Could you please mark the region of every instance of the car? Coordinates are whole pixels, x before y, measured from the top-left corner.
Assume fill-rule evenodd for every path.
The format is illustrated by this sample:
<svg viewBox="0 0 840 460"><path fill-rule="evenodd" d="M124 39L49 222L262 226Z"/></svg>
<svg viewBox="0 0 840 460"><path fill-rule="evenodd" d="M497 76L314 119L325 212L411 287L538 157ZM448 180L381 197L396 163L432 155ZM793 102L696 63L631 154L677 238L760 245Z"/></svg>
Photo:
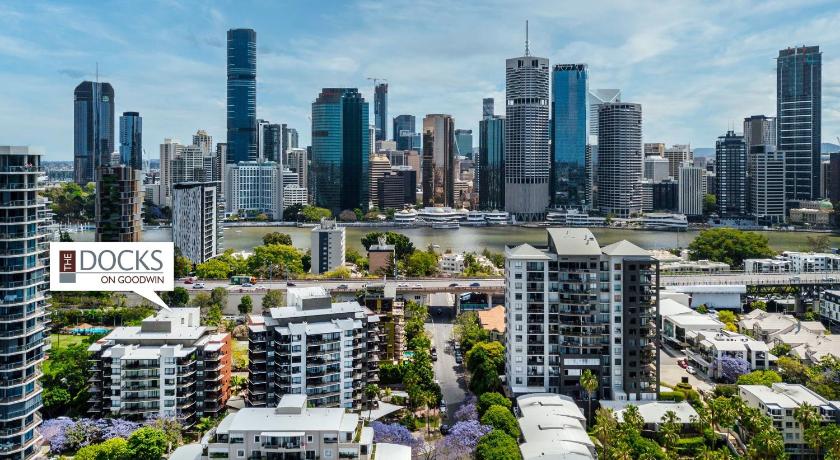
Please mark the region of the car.
<svg viewBox="0 0 840 460"><path fill-rule="evenodd" d="M457 287L460 285L457 283L452 283L448 286L451 287Z"/></svg>
<svg viewBox="0 0 840 460"><path fill-rule="evenodd" d="M435 346L432 346L431 348L431 352L434 353L438 352L437 351L437 350Z"/></svg>
<svg viewBox="0 0 840 460"><path fill-rule="evenodd" d="M288 281L286 284L287 287L293 287L297 285L294 282Z"/></svg>
<svg viewBox="0 0 840 460"><path fill-rule="evenodd" d="M447 409L446 402L442 398L439 407L439 409L441 413L446 413Z"/></svg>
<svg viewBox="0 0 840 460"><path fill-rule="evenodd" d="M431 352L431 361L436 362L438 359L437 354L433 352L432 354Z"/></svg>
<svg viewBox="0 0 840 460"><path fill-rule="evenodd" d="M687 373L691 374L692 375L696 374L696 369L692 366L687 366L686 369Z"/></svg>
<svg viewBox="0 0 840 460"><path fill-rule="evenodd" d="M415 286L416 287L420 288L421 286L422 288L422 284L418 283L416 283Z"/></svg>
<svg viewBox="0 0 840 460"><path fill-rule="evenodd" d="M470 284L470 287L479 287L482 285L478 282L474 282Z"/></svg>
<svg viewBox="0 0 840 460"><path fill-rule="evenodd" d="M193 284L194 282L192 278L187 278L184 280L184 284Z"/></svg>
<svg viewBox="0 0 840 460"><path fill-rule="evenodd" d="M251 287L255 286L253 284L249 282L246 282L241 284L241 287Z"/></svg>
<svg viewBox="0 0 840 460"><path fill-rule="evenodd" d="M400 283L399 282L398 287L408 287L410 286L406 283Z"/></svg>
<svg viewBox="0 0 840 460"><path fill-rule="evenodd" d="M197 283L193 285L193 289L203 289L205 288L205 284L203 283Z"/></svg>
<svg viewBox="0 0 840 460"><path fill-rule="evenodd" d="M447 424L441 424L439 429L440 429L441 436L442 435L448 435L450 431L450 426Z"/></svg>
<svg viewBox="0 0 840 460"><path fill-rule="evenodd" d="M337 286L337 290L338 289L346 290L349 289L349 286L346 284L341 284Z"/></svg>
<svg viewBox="0 0 840 460"><path fill-rule="evenodd" d="M463 360L461 355L460 354L456 354L455 356L455 360L456 364L461 364Z"/></svg>

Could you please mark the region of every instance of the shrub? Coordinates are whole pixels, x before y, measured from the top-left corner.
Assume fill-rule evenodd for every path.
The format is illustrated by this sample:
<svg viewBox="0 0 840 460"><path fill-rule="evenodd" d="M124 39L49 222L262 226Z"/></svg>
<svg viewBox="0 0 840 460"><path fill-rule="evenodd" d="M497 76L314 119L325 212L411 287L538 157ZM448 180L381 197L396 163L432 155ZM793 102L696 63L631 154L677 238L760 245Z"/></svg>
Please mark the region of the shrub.
<svg viewBox="0 0 840 460"><path fill-rule="evenodd" d="M499 405L504 407L510 411L512 407L511 401L502 394L494 392L483 393L479 398L477 407L478 411L478 416L482 417L489 408L494 405Z"/></svg>
<svg viewBox="0 0 840 460"><path fill-rule="evenodd" d="M681 402L686 399L685 393L681 391L678 390L674 391L670 391L660 392L659 399L665 401L670 401Z"/></svg>
<svg viewBox="0 0 840 460"><path fill-rule="evenodd" d="M499 405L491 405L481 417L481 424L490 426L497 430L501 430L515 439L518 439L521 433L516 419L510 410L503 406Z"/></svg>
<svg viewBox="0 0 840 460"><path fill-rule="evenodd" d="M734 396L738 395L738 386L731 384L717 384L714 389L714 397L721 397L730 398Z"/></svg>
<svg viewBox="0 0 840 460"><path fill-rule="evenodd" d="M494 430L482 437L477 444L476 455L476 460L521 460L522 458L517 441L502 430Z"/></svg>
<svg viewBox="0 0 840 460"><path fill-rule="evenodd" d="M682 456L692 456L697 454L704 445L705 441L701 435L696 437L682 438L678 440L677 445L677 452Z"/></svg>

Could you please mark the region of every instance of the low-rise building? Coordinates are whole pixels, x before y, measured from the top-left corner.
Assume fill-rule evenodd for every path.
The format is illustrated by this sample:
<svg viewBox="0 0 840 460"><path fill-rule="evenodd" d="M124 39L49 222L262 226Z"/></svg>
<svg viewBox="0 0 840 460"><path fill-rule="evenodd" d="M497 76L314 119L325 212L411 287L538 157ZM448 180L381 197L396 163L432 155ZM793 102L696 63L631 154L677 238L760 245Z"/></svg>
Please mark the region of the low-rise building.
<svg viewBox="0 0 840 460"><path fill-rule="evenodd" d="M687 286L666 286L666 290L672 292L688 294L691 298L691 306L695 308L703 304L709 308L741 310L743 303L742 299L746 294L746 285L689 285Z"/></svg>
<svg viewBox="0 0 840 460"><path fill-rule="evenodd" d="M785 259L790 261L792 272L800 273L819 272L840 271L840 255L836 254L828 253L798 252L794 251L784 251L781 256Z"/></svg>
<svg viewBox="0 0 840 460"><path fill-rule="evenodd" d="M706 260L689 261L681 260L674 262L669 262L661 263L660 268L660 273L665 274L689 273L706 274L726 273L730 271L730 265L723 262L718 262Z"/></svg>
<svg viewBox="0 0 840 460"><path fill-rule="evenodd" d="M686 351L686 356L698 364L700 369L709 376L716 379L723 377L721 361L724 358L733 358L748 362L751 370L765 370L775 368L776 357L770 353L770 347L764 342L735 332L725 331L698 331L693 333L689 343L689 347Z"/></svg>
<svg viewBox="0 0 840 460"><path fill-rule="evenodd" d="M826 290L821 293L819 301L819 307L818 311L821 319L834 333L840 331L840 291L834 290Z"/></svg>
<svg viewBox="0 0 840 460"><path fill-rule="evenodd" d="M285 185L283 189L283 199L284 207L288 207L296 205L308 205L308 189L295 184L290 185Z"/></svg>
<svg viewBox="0 0 840 460"><path fill-rule="evenodd" d="M776 257L778 258L749 259L745 259L744 264L744 269L746 273L788 273L791 269L791 262L788 260Z"/></svg>
<svg viewBox="0 0 840 460"><path fill-rule="evenodd" d="M674 300L660 298L661 337L664 341L679 348L683 348L689 345L689 340L699 332L714 332L722 330L725 325L710 315L699 313L693 309Z"/></svg>
<svg viewBox="0 0 840 460"><path fill-rule="evenodd" d="M689 402L685 401L678 402L672 401L615 401L601 400L599 403L601 407L613 409L618 420L622 420L624 413L629 406L635 406L639 409L639 413L644 423L643 429L655 432L658 432L661 426L663 418L668 412L673 412L676 416L676 422L681 425L682 430L689 431L699 418L699 415Z"/></svg>
<svg viewBox="0 0 840 460"><path fill-rule="evenodd" d="M550 393L533 393L517 397L516 402L520 416L518 420L524 442L520 446L523 460L572 459L596 459L595 446L585 429L586 419L582 412L571 397Z"/></svg>
<svg viewBox="0 0 840 460"><path fill-rule="evenodd" d="M789 217L788 222L795 225L805 225L819 227L827 227L831 225L831 217L834 211L831 202L827 201L819 202L800 202L800 208L789 209Z"/></svg>
<svg viewBox="0 0 840 460"><path fill-rule="evenodd" d="M773 383L770 388L763 385L739 385L739 396L747 406L758 409L772 420L774 427L781 432L785 446L785 451L794 458L810 458L814 453L806 441L803 428L796 418L796 409L806 404L817 408L824 423L836 423L836 407L827 400L801 384Z"/></svg>
<svg viewBox="0 0 840 460"><path fill-rule="evenodd" d="M505 334L506 330L505 321L505 315L506 311L504 305L497 305L487 310L482 310L477 312L479 324L484 330L488 332L490 339L505 344Z"/></svg>
<svg viewBox="0 0 840 460"><path fill-rule="evenodd" d="M739 332L751 334L753 337L766 342L771 343L779 336L804 329L811 332L824 335L825 327L817 321L800 321L796 317L784 313L768 312L756 309L742 316L738 323Z"/></svg>
<svg viewBox="0 0 840 460"><path fill-rule="evenodd" d="M378 382L379 344L379 317L355 301L334 303L324 287L287 288L286 307L273 308L265 315L249 315L249 381L245 399L248 406L271 406L277 403L284 394L306 395L310 404L316 407L336 407L360 410L365 384Z"/></svg>
<svg viewBox="0 0 840 460"><path fill-rule="evenodd" d="M231 360L231 336L226 333L217 333L211 328L200 326L200 312L198 308L177 308L169 310L161 310L157 315L144 319L139 326L119 327L87 348L91 353L91 382L88 414L96 416L110 416L140 419L151 417L176 417L186 427L192 426L202 416L217 416L223 411L230 394Z"/></svg>
<svg viewBox="0 0 840 460"><path fill-rule="evenodd" d="M465 258L463 253L445 253L440 256L439 261L439 268L442 273L450 275L458 275L464 272L465 266Z"/></svg>
<svg viewBox="0 0 840 460"><path fill-rule="evenodd" d="M383 235L378 240L377 244L371 245L368 250L368 259L369 263L368 272L375 274L381 274L388 275L396 272L395 246L387 244L386 239Z"/></svg>

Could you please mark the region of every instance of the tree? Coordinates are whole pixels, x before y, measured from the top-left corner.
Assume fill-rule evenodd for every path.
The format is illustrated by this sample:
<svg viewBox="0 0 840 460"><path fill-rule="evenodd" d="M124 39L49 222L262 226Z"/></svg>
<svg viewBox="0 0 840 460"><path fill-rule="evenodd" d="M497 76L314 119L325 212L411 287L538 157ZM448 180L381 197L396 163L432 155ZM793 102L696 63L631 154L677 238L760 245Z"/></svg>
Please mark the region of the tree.
<svg viewBox="0 0 840 460"><path fill-rule="evenodd" d="M206 319L205 323L210 326L214 326L218 327L222 325L222 310L219 304L213 304L208 310Z"/></svg>
<svg viewBox="0 0 840 460"><path fill-rule="evenodd" d="M478 403L476 407L478 417L483 416L489 408L495 405L501 406L505 408L509 411L512 409L512 404L510 400L499 392L487 392L478 397Z"/></svg>
<svg viewBox="0 0 840 460"><path fill-rule="evenodd" d="M828 438L820 429L821 417L818 408L804 401L800 406L794 409L794 417L801 425L803 429L805 441L815 450L818 458L820 458L820 451L823 446L823 441Z"/></svg>
<svg viewBox="0 0 840 460"><path fill-rule="evenodd" d="M363 256L354 248L347 247L345 251L345 260L349 263L356 265L360 270L367 270L369 266L368 259Z"/></svg>
<svg viewBox="0 0 840 460"><path fill-rule="evenodd" d="M661 419L660 432L662 440L662 444L666 451L674 457L676 457L676 447L680 438L681 426L679 422L679 418L673 410L667 410Z"/></svg>
<svg viewBox="0 0 840 460"><path fill-rule="evenodd" d="M480 438L476 446L476 460L522 460L521 452L518 445L517 440L501 430L494 429L486 435Z"/></svg>
<svg viewBox="0 0 840 460"><path fill-rule="evenodd" d="M240 314L244 315L251 314L253 307L253 303L252 299L250 295L244 295L241 300L238 306L238 310Z"/></svg>
<svg viewBox="0 0 840 460"><path fill-rule="evenodd" d="M477 346L472 352L471 359L473 369L471 370L472 376L470 383L470 388L473 393L480 396L484 393L495 391L501 389L501 383L496 363L485 349Z"/></svg>
<svg viewBox="0 0 840 460"><path fill-rule="evenodd" d="M453 459L461 459L472 458L479 440L492 431L492 427L480 424L477 420L473 419L457 421L451 428L449 433L442 439L438 447L439 454L438 458Z"/></svg>
<svg viewBox="0 0 840 460"><path fill-rule="evenodd" d="M130 454L126 440L122 438L112 438L101 443L95 444L91 444L81 448L74 456L74 460L128 460L132 458Z"/></svg>
<svg viewBox="0 0 840 460"><path fill-rule="evenodd" d="M212 299L211 295L205 292L198 292L189 302L189 306L197 307L203 310L210 308L214 303Z"/></svg>
<svg viewBox="0 0 840 460"><path fill-rule="evenodd" d="M283 306L283 295L282 291L278 290L271 289L267 291L262 300L262 308L265 310L272 308L275 308Z"/></svg>
<svg viewBox="0 0 840 460"><path fill-rule="evenodd" d="M380 393L380 389L378 385L370 383L372 384L368 384L364 387L364 391L369 409L368 421L371 421L372 412L376 399Z"/></svg>
<svg viewBox="0 0 840 460"><path fill-rule="evenodd" d="M624 410L622 416L622 422L621 427L624 433L625 437L634 438L641 435L644 424L644 419L641 415L638 406L630 404Z"/></svg>
<svg viewBox="0 0 840 460"><path fill-rule="evenodd" d="M453 335L460 344L462 349L467 350L468 354L476 343L489 340L489 333L481 327L478 317L477 312L465 312L457 316L453 329Z"/></svg>
<svg viewBox="0 0 840 460"><path fill-rule="evenodd" d="M492 262L495 267L499 269L503 269L505 260L504 254L490 251L485 247L482 251L482 255Z"/></svg>
<svg viewBox="0 0 840 460"><path fill-rule="evenodd" d="M438 270L438 255L425 251L414 251L408 258L406 265L406 271L408 276L430 276L436 274Z"/></svg>
<svg viewBox="0 0 840 460"><path fill-rule="evenodd" d="M201 263L196 266L196 275L202 279L226 279L232 274L230 265L218 258L213 258Z"/></svg>
<svg viewBox="0 0 840 460"><path fill-rule="evenodd" d="M731 323L736 323L738 319L734 312L727 310L719 310L718 313L718 320L726 324Z"/></svg>
<svg viewBox="0 0 840 460"><path fill-rule="evenodd" d="M415 454L419 446L419 442L406 427L398 423L386 424L378 421L374 421L370 425L374 432L374 437L373 441L376 443L389 443L402 445L411 447Z"/></svg>
<svg viewBox="0 0 840 460"><path fill-rule="evenodd" d="M65 231L61 231L59 237L60 235L60 242L74 242L73 238L71 237L69 233Z"/></svg>
<svg viewBox="0 0 840 460"><path fill-rule="evenodd" d="M716 361L720 374L722 380L727 383L733 383L737 381L738 377L749 372L750 370L750 363L744 360L744 359L725 356Z"/></svg>
<svg viewBox="0 0 840 460"><path fill-rule="evenodd" d="M715 228L702 231L688 246L690 260L697 260L705 259L727 263L734 268L742 266L745 258L765 258L773 256L774 252L770 249L767 237L757 233L728 228Z"/></svg>
<svg viewBox="0 0 840 460"><path fill-rule="evenodd" d="M480 420L482 424L491 426L495 429L501 430L508 434L515 439L518 439L521 433L516 419L512 413L507 407L500 405L492 405L485 411Z"/></svg>
<svg viewBox="0 0 840 460"><path fill-rule="evenodd" d="M322 218L328 219L332 217L332 213L329 209L321 208L313 206L304 206L299 214L300 218L307 222L320 222Z"/></svg>
<svg viewBox="0 0 840 460"><path fill-rule="evenodd" d="M167 436L162 429L148 427L143 427L132 433L128 439L127 446L132 460L160 460L168 450L168 441Z"/></svg>
<svg viewBox="0 0 840 460"><path fill-rule="evenodd" d="M499 342L494 341L492 342L478 342L466 353L465 358L468 370L474 372L481 364L480 359L486 359L493 363L498 373L503 375L505 364L505 347ZM479 350L483 350L484 354L479 354Z"/></svg>
<svg viewBox="0 0 840 460"><path fill-rule="evenodd" d="M173 291L169 293L169 299L170 307L183 307L187 305L190 299L188 291L182 287L175 287Z"/></svg>
<svg viewBox="0 0 840 460"><path fill-rule="evenodd" d="M592 429L592 435L600 442L600 447L599 458L609 458L611 450L613 438L617 431L618 425L612 409L602 407L597 410L595 414L595 424Z"/></svg>
<svg viewBox="0 0 840 460"><path fill-rule="evenodd" d="M751 308L755 310L756 309L766 311L767 309L767 305L765 301L761 300L755 300L757 301L753 301L750 305Z"/></svg>
<svg viewBox="0 0 840 460"><path fill-rule="evenodd" d="M262 239L264 245L280 244L284 245L293 246L293 243L290 235L286 233L276 232L271 232L264 235Z"/></svg>
<svg viewBox="0 0 840 460"><path fill-rule="evenodd" d="M782 382L781 376L776 372L772 370L757 370L746 374L740 375L737 380L737 385L763 385L769 387L774 383Z"/></svg>
<svg viewBox="0 0 840 460"><path fill-rule="evenodd" d="M286 207L283 212L283 221L290 222L297 221L302 210L304 206L300 203L292 205Z"/></svg>
<svg viewBox="0 0 840 460"><path fill-rule="evenodd" d="M717 208L717 199L716 195L712 194L705 194L703 200L703 213L708 214L714 212Z"/></svg>
<svg viewBox="0 0 840 460"><path fill-rule="evenodd" d="M598 378L590 369L586 369L581 373L580 380L581 388L587 393L588 399L588 416L592 417L592 400L596 393L600 385L599 384Z"/></svg>
<svg viewBox="0 0 840 460"><path fill-rule="evenodd" d="M176 278L180 278L188 276L192 268L192 261L185 257L180 254L180 250L178 250L175 257L174 262L174 273Z"/></svg>
<svg viewBox="0 0 840 460"><path fill-rule="evenodd" d="M350 210L344 210L340 212L339 216L339 220L343 222L356 222L361 217L357 215L354 211Z"/></svg>
<svg viewBox="0 0 840 460"><path fill-rule="evenodd" d="M806 236L807 245L808 249L812 252L822 253L830 251L831 247L831 241L829 235L821 234L822 235L810 236Z"/></svg>
<svg viewBox="0 0 840 460"><path fill-rule="evenodd" d="M415 247L408 237L399 233L391 232L369 232L362 237L361 242L367 252L371 245L378 244L378 237L385 236L387 244L395 246L395 257L399 260L404 260L415 251Z"/></svg>
<svg viewBox="0 0 840 460"><path fill-rule="evenodd" d="M254 254L248 258L248 266L252 274L258 274L264 277L272 277L280 275L298 274L303 272L301 257L301 253L294 247L286 245L273 244L265 246L258 246L254 248Z"/></svg>
<svg viewBox="0 0 840 460"><path fill-rule="evenodd" d="M211 292L210 296L213 303L219 305L227 305L228 292L225 288L221 287L215 287Z"/></svg>

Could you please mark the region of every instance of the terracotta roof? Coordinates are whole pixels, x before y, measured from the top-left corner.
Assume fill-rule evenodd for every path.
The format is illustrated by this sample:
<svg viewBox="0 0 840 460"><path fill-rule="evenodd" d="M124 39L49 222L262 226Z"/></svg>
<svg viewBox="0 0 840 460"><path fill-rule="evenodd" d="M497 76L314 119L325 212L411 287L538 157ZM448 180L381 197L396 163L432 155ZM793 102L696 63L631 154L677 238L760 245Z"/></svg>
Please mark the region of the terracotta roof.
<svg viewBox="0 0 840 460"><path fill-rule="evenodd" d="M498 305L490 309L478 312L478 317L480 324L484 329L501 333L505 333L505 307L501 305Z"/></svg>

